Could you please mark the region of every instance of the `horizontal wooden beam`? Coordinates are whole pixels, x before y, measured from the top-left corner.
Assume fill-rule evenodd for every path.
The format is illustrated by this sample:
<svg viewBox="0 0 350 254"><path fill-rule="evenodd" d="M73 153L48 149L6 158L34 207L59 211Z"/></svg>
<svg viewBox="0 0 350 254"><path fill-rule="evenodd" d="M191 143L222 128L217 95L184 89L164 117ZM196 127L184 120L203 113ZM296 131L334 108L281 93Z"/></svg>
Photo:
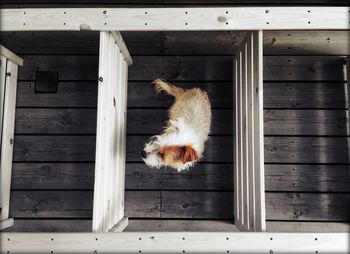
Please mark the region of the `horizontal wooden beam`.
<svg viewBox="0 0 350 254"><path fill-rule="evenodd" d="M348 16L349 7L309 7L255 7L181 8L47 8L25 9L1 9L0 14L2 18L1 31L73 31L84 30L107 31L155 31L159 30L174 31L200 31L223 30L283 30L292 29L296 30L300 29L304 30L317 29L349 29L350 25Z"/></svg>
<svg viewBox="0 0 350 254"><path fill-rule="evenodd" d="M243 252L255 253L349 253L349 248L348 241L349 237L349 233L244 233L212 232L208 233L190 232L179 232L175 233L163 232L130 232L126 233L1 233L1 239L2 252L7 253L29 252L42 253L93 253L103 253L112 251L115 253L200 253L204 250L208 253L245 253Z"/></svg>

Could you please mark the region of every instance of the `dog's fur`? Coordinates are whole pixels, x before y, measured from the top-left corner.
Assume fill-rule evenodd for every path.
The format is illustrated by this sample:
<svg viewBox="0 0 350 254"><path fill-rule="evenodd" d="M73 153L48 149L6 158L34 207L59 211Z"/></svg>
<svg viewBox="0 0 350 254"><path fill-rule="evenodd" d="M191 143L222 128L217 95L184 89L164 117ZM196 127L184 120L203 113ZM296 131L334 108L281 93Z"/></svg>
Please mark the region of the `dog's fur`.
<svg viewBox="0 0 350 254"><path fill-rule="evenodd" d="M158 79L154 81L156 92L164 91L175 97L175 101L169 111L169 120L163 132L159 135L153 136L145 146L143 152L143 159L146 164L152 167L170 166L180 171L187 169L195 164L201 158L204 148L204 144L208 137L211 121L211 108L208 96L206 92L198 88L184 89L177 87L162 80Z"/></svg>

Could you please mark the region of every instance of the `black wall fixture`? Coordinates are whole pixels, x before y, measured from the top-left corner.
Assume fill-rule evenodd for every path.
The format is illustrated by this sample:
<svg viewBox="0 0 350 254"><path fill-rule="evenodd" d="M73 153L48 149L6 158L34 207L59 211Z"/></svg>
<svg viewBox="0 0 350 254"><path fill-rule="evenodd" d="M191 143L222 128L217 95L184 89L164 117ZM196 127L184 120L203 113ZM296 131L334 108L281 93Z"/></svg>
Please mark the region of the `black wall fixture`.
<svg viewBox="0 0 350 254"><path fill-rule="evenodd" d="M54 71L36 71L35 91L37 93L57 93L58 85L58 72Z"/></svg>

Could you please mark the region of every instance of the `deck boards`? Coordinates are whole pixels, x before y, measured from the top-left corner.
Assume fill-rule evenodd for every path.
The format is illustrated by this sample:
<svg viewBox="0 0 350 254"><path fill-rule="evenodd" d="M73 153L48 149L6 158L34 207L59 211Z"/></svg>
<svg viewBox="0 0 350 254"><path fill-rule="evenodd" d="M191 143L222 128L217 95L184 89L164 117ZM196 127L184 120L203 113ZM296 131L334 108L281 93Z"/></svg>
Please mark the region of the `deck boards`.
<svg viewBox="0 0 350 254"><path fill-rule="evenodd" d="M205 230L205 221L233 221L233 171L232 150L233 144L231 115L233 115L231 57L240 38L240 33L194 33L189 35L177 32L152 32L148 33L125 33L125 39L135 63L129 74L128 113L128 135L126 181L126 201L127 213L131 219L131 230L139 228L155 230L159 228L194 228ZM346 112L347 108L344 90L346 84L342 70L344 56L349 54L347 44L349 36L348 31L294 31L274 32L270 31L265 33L264 91L266 182L268 230L297 231L346 231L349 220L350 166ZM69 33L64 37L60 32L51 35L43 33L6 33L4 42L10 45L18 39L33 43L18 43L13 46L15 52L23 55L26 66L19 69L15 147L13 170L11 214L15 219L15 231L89 231L91 226L92 193L94 177L94 158L97 85L97 33ZM196 167L188 172L179 173L171 169L150 169L141 162L139 155L143 144L148 137L159 132L166 118L166 111L174 99L163 94L156 96L150 82L157 77L163 77L182 87L198 86L207 90L213 106L213 127L204 158ZM53 94L34 93L36 70L58 71L58 92ZM227 229L229 224L224 223L217 227L221 230ZM146 222L136 224L138 220Z"/></svg>

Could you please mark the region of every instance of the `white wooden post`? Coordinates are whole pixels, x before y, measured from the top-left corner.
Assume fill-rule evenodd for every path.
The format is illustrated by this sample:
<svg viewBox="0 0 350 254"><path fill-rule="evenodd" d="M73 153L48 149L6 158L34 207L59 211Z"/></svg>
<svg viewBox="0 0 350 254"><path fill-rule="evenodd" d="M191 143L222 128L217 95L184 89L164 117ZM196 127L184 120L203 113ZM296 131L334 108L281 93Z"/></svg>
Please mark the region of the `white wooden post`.
<svg viewBox="0 0 350 254"><path fill-rule="evenodd" d="M255 31L253 32L247 32L246 36L238 50L235 57L235 68L236 74L235 83L235 153L235 214L235 224L240 230L249 231L265 231L266 227L265 216L265 199L264 176L264 151L263 128L263 66L262 59L263 55L262 48L263 43L262 36L262 31Z"/></svg>
<svg viewBox="0 0 350 254"><path fill-rule="evenodd" d="M15 112L16 106L17 75L18 71L18 65L23 65L23 60L4 47L0 45L0 56L1 60L0 73L0 138L1 146L0 171L1 175L0 196L0 204L1 208L0 221L0 230L13 225L13 219L9 218L10 192L11 181L12 163L14 136Z"/></svg>
<svg viewBox="0 0 350 254"><path fill-rule="evenodd" d="M119 32L100 32L99 79L97 121L96 148L95 179L93 213L93 222L92 229L94 232L121 231L127 226L127 218L124 217L124 198L125 166L126 124L127 88L127 83L128 65L133 63L121 36Z"/></svg>

